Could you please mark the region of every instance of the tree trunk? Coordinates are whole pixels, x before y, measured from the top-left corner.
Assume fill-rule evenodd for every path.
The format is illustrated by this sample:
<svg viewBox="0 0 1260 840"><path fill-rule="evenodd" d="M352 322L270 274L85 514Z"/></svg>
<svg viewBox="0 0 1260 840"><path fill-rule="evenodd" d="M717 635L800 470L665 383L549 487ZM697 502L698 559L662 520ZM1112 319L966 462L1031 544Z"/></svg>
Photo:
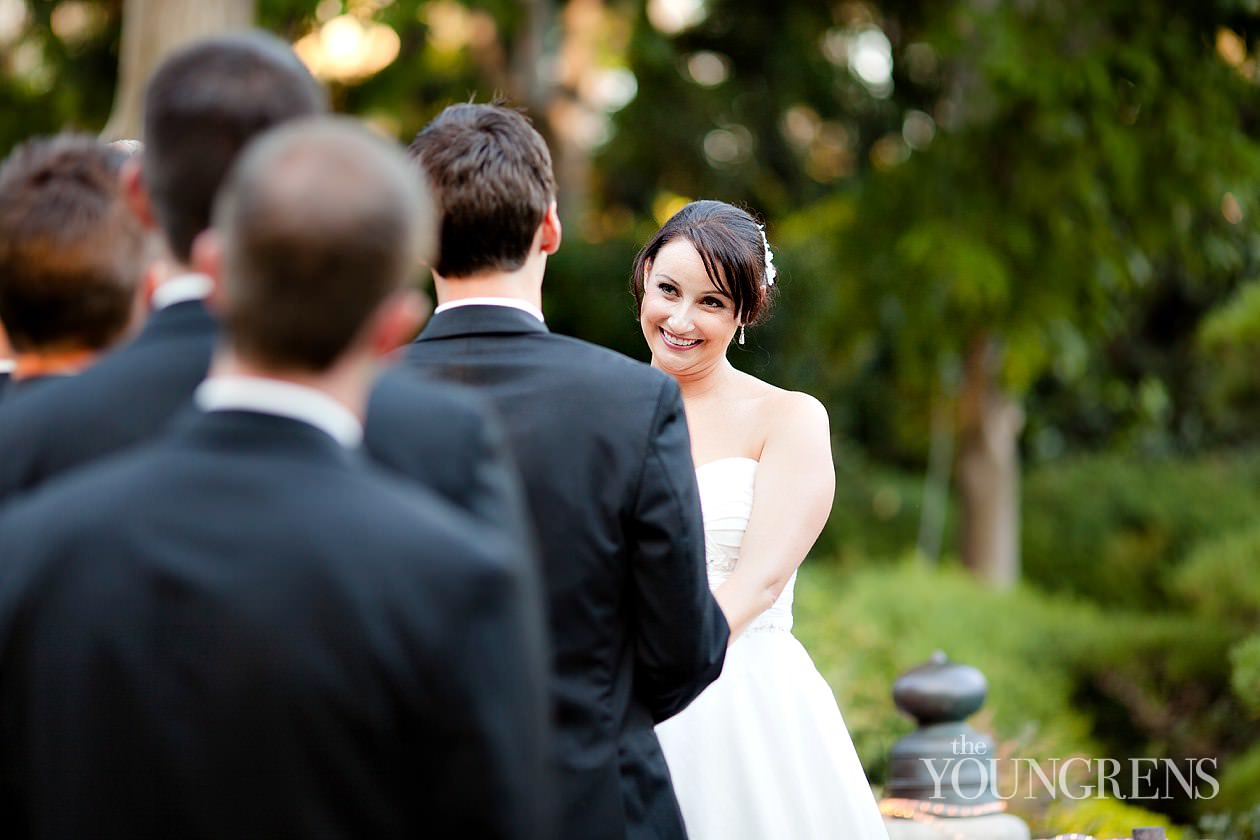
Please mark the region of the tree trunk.
<svg viewBox="0 0 1260 840"><path fill-rule="evenodd" d="M591 133L603 117L580 97L580 84L597 66L597 57L606 11L603 0L568 0L558 14L554 0L522 0L525 18L513 44L509 90L516 102L526 106L537 128L546 140L552 155L561 217L566 220L580 219L586 208L591 174ZM547 57L546 37L559 18L558 44L554 56L554 68L548 75L541 72Z"/></svg>
<svg viewBox="0 0 1260 840"><path fill-rule="evenodd" d="M931 412L931 432L928 469L925 476L917 547L921 557L933 566L939 562L947 514L950 472L953 458L954 426L952 411L942 388L942 392L933 396Z"/></svg>
<svg viewBox="0 0 1260 840"><path fill-rule="evenodd" d="M150 75L166 55L188 41L221 32L246 28L254 24L255 0L125 0L119 73L112 113L102 134L102 140L141 139L142 103L144 89Z"/></svg>
<svg viewBox="0 0 1260 840"><path fill-rule="evenodd" d="M565 218L577 220L584 215L588 201L591 172L591 148L594 142L591 133L597 129L604 116L591 104L584 101L580 93L581 82L597 67L598 46L605 12L603 0L569 0L562 13L563 35L558 57L558 88L554 90L548 112L548 118L556 141L553 150L561 213Z"/></svg>
<svg viewBox="0 0 1260 840"><path fill-rule="evenodd" d="M521 4L524 8L525 20L513 45L511 95L519 104L523 104L533 116L545 118L546 110L552 94L540 71L544 56L547 33L553 22L554 13L552 0L522 0Z"/></svg>
<svg viewBox="0 0 1260 840"><path fill-rule="evenodd" d="M959 409L959 445L958 468L962 507L961 516L962 560L977 577L998 588L1005 589L1015 585L1019 576L1019 484L1020 474L1017 441L1024 419L1022 408L998 388L995 381L1001 353L991 337L984 336L971 343L965 359Z"/></svg>

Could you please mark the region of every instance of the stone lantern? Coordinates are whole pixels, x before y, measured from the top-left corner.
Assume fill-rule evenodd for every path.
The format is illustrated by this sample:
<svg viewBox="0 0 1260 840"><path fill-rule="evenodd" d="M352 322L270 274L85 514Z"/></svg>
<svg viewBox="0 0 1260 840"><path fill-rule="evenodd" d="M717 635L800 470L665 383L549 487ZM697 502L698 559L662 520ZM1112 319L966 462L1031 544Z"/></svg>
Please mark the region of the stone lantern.
<svg viewBox="0 0 1260 840"><path fill-rule="evenodd" d="M917 721L919 728L894 744L890 756L889 782L880 805L891 840L941 839L942 834L961 840L1028 840L1030 832L1023 820L1005 813L1006 803L996 796L993 768L994 746L992 740L964 722L984 704L988 686L983 674L973 667L950 662L944 653L938 651L925 663L903 674L893 685L893 699L900 710Z"/></svg>

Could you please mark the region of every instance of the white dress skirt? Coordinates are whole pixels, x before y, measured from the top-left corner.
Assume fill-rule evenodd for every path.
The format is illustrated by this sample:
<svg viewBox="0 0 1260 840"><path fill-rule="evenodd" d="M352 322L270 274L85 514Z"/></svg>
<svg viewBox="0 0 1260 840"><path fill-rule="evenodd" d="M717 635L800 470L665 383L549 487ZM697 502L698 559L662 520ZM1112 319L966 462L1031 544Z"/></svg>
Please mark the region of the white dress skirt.
<svg viewBox="0 0 1260 840"><path fill-rule="evenodd" d="M656 728L691 840L888 840L885 827L834 696L802 645L791 632L794 573L774 605L756 619L728 651L721 675L686 710ZM757 461L746 458L724 458L701 466L697 472L705 526L707 566L710 586L715 590L733 572L752 507Z"/></svg>

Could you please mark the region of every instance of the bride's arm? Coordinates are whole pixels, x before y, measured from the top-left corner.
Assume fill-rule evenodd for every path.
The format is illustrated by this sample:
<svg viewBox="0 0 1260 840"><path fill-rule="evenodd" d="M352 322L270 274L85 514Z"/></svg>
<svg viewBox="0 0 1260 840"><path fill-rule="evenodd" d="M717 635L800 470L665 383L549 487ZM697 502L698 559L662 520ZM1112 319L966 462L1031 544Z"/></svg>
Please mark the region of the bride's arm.
<svg viewBox="0 0 1260 840"><path fill-rule="evenodd" d="M755 482L753 507L735 571L714 593L731 627L730 638L733 642L756 617L772 605L819 535L829 516L835 489L834 468L831 457L829 423L825 408L811 396L794 393L781 397L760 459Z"/></svg>

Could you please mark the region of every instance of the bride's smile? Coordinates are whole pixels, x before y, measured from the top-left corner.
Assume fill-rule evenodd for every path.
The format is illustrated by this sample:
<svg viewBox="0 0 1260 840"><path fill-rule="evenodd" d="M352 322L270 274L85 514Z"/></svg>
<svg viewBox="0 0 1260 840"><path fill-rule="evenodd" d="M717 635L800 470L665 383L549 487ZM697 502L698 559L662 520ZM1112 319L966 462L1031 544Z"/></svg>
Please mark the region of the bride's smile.
<svg viewBox="0 0 1260 840"><path fill-rule="evenodd" d="M666 344L673 348L684 350L691 349L699 345L704 340L699 338L693 339L687 339L676 335L661 327L660 332Z"/></svg>

